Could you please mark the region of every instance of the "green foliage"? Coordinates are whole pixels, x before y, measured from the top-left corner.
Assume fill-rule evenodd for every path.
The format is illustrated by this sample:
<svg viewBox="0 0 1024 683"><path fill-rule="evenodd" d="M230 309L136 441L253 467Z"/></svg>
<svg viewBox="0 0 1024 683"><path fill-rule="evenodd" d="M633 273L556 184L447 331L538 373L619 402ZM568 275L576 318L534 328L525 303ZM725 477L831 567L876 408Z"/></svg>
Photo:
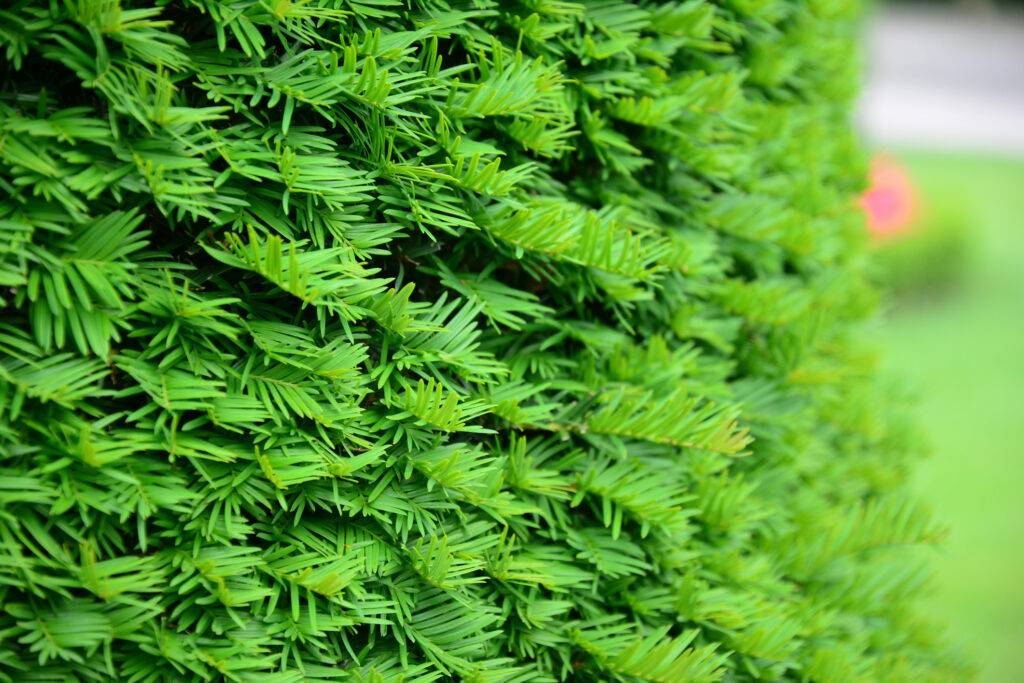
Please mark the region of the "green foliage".
<svg viewBox="0 0 1024 683"><path fill-rule="evenodd" d="M851 48L856 5L839 1L303 0L16 0L0 10L4 66L0 111L0 669L1 680L484 682L564 681L945 680L962 676L909 606L927 575L904 560L905 548L935 543L942 532L900 486L918 446L852 341L854 324L870 313L874 296L862 273L856 193L864 171L846 121L857 74Z"/></svg>

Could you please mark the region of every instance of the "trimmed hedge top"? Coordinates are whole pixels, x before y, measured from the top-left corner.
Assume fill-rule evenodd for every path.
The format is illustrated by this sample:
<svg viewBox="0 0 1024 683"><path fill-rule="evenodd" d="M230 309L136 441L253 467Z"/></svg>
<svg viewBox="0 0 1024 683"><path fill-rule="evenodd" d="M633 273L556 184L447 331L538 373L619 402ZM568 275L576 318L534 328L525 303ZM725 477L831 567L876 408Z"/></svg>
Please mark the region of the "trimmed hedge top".
<svg viewBox="0 0 1024 683"><path fill-rule="evenodd" d="M874 296L859 272L862 220L853 201L864 171L846 121L858 70L850 47L854 4L845 0L599 1L396 0L19 0L1 10L0 188L0 676L3 680L488 682L792 680L905 681L959 676L907 605L927 575L897 547L930 543L941 534L926 512L899 493L906 462L918 447L850 338L851 324L871 312Z"/></svg>

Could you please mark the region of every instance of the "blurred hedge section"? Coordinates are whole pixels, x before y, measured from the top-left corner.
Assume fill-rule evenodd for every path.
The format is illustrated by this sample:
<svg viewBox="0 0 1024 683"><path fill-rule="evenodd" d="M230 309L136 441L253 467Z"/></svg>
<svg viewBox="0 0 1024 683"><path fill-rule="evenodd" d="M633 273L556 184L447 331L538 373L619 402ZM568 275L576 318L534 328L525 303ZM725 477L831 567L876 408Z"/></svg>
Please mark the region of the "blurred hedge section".
<svg viewBox="0 0 1024 683"><path fill-rule="evenodd" d="M0 676L7 681L708 681L724 680L915 681L959 676L908 605L928 574L906 547L935 542L942 530L899 492L907 462L919 447L874 381L849 332L875 300L859 268L862 220L853 201L864 171L846 121L858 71L851 41L856 7L841 0L707 2L355 0L20 0L0 11L4 55L0 139L2 329L0 333Z"/></svg>

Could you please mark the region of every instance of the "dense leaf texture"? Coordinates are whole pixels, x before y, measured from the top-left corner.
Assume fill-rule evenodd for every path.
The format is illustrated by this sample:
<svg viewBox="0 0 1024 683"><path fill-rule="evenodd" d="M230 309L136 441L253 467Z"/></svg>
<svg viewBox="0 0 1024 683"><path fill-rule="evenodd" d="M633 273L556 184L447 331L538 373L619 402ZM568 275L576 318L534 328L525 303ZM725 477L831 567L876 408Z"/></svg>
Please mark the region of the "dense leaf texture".
<svg viewBox="0 0 1024 683"><path fill-rule="evenodd" d="M941 531L899 492L907 458L917 447L849 339L853 323L870 312L873 296L859 275L859 219L852 201L862 170L845 121L855 75L848 1L460 0L17 0L0 10L3 68L0 125L0 673L3 680L506 681L922 680L958 676L907 605L927 576L904 548L934 541Z"/></svg>

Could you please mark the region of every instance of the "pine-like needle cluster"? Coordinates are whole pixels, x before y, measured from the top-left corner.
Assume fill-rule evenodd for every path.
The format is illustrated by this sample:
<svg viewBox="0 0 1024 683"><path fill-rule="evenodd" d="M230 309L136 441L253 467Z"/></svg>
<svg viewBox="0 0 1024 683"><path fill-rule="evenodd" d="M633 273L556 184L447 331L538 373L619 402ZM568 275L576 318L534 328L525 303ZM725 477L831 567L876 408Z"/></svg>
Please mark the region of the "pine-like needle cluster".
<svg viewBox="0 0 1024 683"><path fill-rule="evenodd" d="M900 491L906 463L921 447L873 375L851 332L875 299L861 272L861 221L854 203L864 169L847 121L858 72L852 48L854 0L10 0L0 14L0 681L474 682L924 681L961 675L909 606L928 576L905 548L935 542L942 530Z"/></svg>

